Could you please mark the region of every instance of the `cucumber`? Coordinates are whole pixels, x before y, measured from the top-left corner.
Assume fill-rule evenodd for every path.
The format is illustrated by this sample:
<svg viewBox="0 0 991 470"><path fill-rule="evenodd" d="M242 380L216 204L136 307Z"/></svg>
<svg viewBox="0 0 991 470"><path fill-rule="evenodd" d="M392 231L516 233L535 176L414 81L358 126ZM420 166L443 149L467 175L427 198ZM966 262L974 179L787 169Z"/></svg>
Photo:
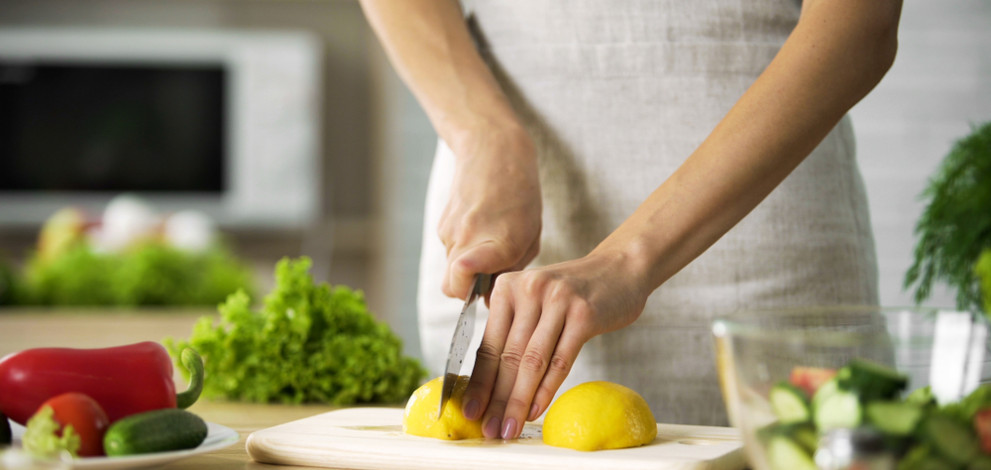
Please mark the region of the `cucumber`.
<svg viewBox="0 0 991 470"><path fill-rule="evenodd" d="M12 434L9 422L7 418L4 414L0 413L0 445L10 444L12 439Z"/></svg>
<svg viewBox="0 0 991 470"><path fill-rule="evenodd" d="M178 450L194 448L201 444L206 438L208 431L206 423L199 416L184 410L171 408L144 412L123 418L112 424L104 436L104 451L109 456L119 456Z"/></svg>
<svg viewBox="0 0 991 470"><path fill-rule="evenodd" d="M857 395L853 393L840 390L824 398L814 413L814 420L819 433L825 433L831 430L843 428L850 429L855 428L861 424L863 415L863 410Z"/></svg>
<svg viewBox="0 0 991 470"><path fill-rule="evenodd" d="M975 435L965 426L946 416L936 413L931 413L923 424L922 434L925 441L930 443L935 452L946 460L956 465L961 466L966 464L975 458L979 452L979 445Z"/></svg>
<svg viewBox="0 0 991 470"><path fill-rule="evenodd" d="M838 379L834 377L819 387L811 401L813 412L820 407L824 400L839 390Z"/></svg>
<svg viewBox="0 0 991 470"><path fill-rule="evenodd" d="M917 427L923 416L923 406L907 402L877 401L868 404L865 409L865 413L867 420L883 433L895 436L906 436L911 434Z"/></svg>
<svg viewBox="0 0 991 470"><path fill-rule="evenodd" d="M769 399L772 410L780 423L785 424L799 423L806 422L811 420L811 411L809 402L805 392L793 385L787 382L780 382L773 386L769 394Z"/></svg>
<svg viewBox="0 0 991 470"><path fill-rule="evenodd" d="M875 362L862 359L853 359L845 367L841 368L837 375L839 388L843 390L854 392L864 403L876 400L892 400L898 397L900 393L908 385L908 377L889 367Z"/></svg>
<svg viewBox="0 0 991 470"><path fill-rule="evenodd" d="M767 460L771 470L818 470L811 453L804 449L802 445L783 435L779 434L771 437L766 446Z"/></svg>

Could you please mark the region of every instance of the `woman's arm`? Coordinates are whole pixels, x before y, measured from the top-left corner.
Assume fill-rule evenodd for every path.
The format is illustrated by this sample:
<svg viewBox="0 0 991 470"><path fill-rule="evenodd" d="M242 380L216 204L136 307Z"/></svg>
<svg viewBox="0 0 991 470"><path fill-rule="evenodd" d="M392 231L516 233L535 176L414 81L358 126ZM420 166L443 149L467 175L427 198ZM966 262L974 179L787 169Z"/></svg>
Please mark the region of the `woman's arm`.
<svg viewBox="0 0 991 470"><path fill-rule="evenodd" d="M534 419L545 410L573 364L583 344L591 337L629 325L641 314L648 295L717 240L762 201L825 137L844 114L877 84L894 61L901 4L899 0L805 0L799 22L775 58L705 140L670 178L662 183L630 217L587 256L573 261L498 277L491 297L490 314L465 401L465 414L470 418L482 415L485 436L518 437L525 419Z"/></svg>
<svg viewBox="0 0 991 470"><path fill-rule="evenodd" d="M476 273L491 273L521 269L538 254L541 219L541 201L535 149L529 137L492 74L476 50L456 0L361 0L363 10L385 49L394 67L421 104L438 134L451 148L456 156L455 175L450 198L441 218L438 233L448 252L448 266L442 288L447 295L464 298Z"/></svg>

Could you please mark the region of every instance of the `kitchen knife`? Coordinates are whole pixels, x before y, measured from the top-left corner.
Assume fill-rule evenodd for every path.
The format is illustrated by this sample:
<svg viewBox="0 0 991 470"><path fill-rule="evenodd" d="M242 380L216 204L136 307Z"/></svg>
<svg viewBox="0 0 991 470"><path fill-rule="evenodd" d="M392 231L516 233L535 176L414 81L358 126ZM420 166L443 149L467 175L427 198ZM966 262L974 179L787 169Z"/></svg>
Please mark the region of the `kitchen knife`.
<svg viewBox="0 0 991 470"><path fill-rule="evenodd" d="M463 306L451 343L444 375L438 418L442 415L445 406L452 393L470 344L474 328L476 300L488 292L491 286L492 274L477 274Z"/></svg>

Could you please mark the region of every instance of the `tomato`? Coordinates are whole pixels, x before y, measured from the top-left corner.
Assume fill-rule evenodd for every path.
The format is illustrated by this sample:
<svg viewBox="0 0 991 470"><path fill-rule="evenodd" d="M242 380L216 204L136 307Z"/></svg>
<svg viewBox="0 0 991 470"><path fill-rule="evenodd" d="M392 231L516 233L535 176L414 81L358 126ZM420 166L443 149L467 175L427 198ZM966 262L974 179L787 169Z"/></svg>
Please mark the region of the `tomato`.
<svg viewBox="0 0 991 470"><path fill-rule="evenodd" d="M981 444L981 448L985 454L991 454L991 408L987 408L979 411L975 414L973 421L973 425Z"/></svg>
<svg viewBox="0 0 991 470"><path fill-rule="evenodd" d="M813 397L818 389L824 384L833 378L837 372L835 369L812 367L794 367L790 376L789 382L793 385L805 391L809 397Z"/></svg>
<svg viewBox="0 0 991 470"><path fill-rule="evenodd" d="M64 428L70 424L80 437L80 447L77 453L80 457L99 456L104 455L103 444L103 437L110 423L106 413L95 400L86 395L79 393L71 392L59 395L48 400L42 406L50 406L54 413L54 419Z"/></svg>

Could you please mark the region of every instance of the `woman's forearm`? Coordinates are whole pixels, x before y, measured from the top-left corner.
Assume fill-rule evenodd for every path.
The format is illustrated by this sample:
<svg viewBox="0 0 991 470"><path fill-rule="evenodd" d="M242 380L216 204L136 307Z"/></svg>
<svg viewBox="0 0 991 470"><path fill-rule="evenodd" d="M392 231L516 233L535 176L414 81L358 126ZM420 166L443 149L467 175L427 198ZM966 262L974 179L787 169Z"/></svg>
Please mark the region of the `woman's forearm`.
<svg viewBox="0 0 991 470"><path fill-rule="evenodd" d="M476 50L457 0L361 0L362 7L370 23L384 47L394 67L421 104L439 135L459 154L458 149L463 141L480 132L524 132L501 88Z"/></svg>
<svg viewBox="0 0 991 470"><path fill-rule="evenodd" d="M609 252L629 259L636 273L643 276L646 291L653 290L704 251L762 201L824 138L848 110L876 85L893 63L897 42L897 26L900 9L900 1L806 0L798 25L769 66L679 169L666 181L612 234L595 249L601 253Z"/></svg>

